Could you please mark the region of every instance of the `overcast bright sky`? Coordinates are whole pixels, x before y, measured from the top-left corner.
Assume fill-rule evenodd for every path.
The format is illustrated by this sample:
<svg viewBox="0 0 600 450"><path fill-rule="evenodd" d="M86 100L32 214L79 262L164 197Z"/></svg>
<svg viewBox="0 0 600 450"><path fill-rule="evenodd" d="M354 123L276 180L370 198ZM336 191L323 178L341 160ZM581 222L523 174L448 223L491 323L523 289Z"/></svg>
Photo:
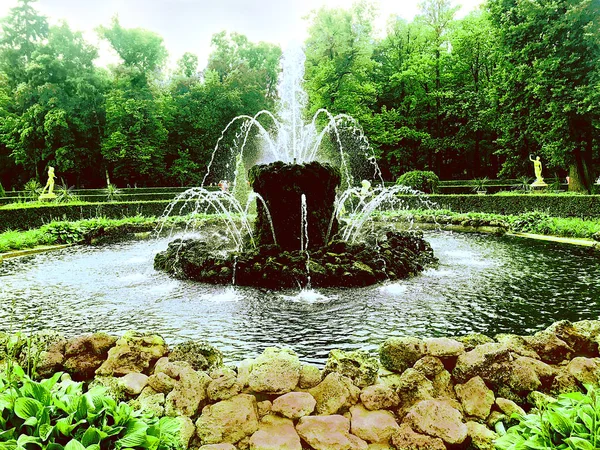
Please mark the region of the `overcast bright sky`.
<svg viewBox="0 0 600 450"><path fill-rule="evenodd" d="M212 35L223 30L244 34L252 41L264 41L280 44L284 50L289 42L302 42L306 36L307 21L302 19L313 10L323 7L348 7L352 4L351 0L39 0L33 5L50 19L50 23L55 23L62 19L66 20L72 29L83 31L87 40L100 47L100 65L119 61L105 43L100 42L94 30L99 25L108 25L115 14L119 16L122 25L126 27L141 27L154 31L163 37L165 45L169 52L171 66L187 50L198 55L201 69L205 66L210 50L210 40ZM410 21L418 11L417 5L422 0L378 0L379 16L375 25L382 32L390 15L398 15ZM462 4L458 18L475 9L484 0L453 0L453 4ZM4 17L12 6L17 5L17 0L0 0L0 17Z"/></svg>

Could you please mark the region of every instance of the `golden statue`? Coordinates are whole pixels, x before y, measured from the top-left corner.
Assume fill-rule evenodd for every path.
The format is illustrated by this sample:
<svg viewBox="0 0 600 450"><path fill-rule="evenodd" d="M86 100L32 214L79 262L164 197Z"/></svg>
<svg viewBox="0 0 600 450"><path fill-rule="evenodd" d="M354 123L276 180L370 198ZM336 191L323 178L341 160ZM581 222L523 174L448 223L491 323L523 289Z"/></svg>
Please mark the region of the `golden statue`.
<svg viewBox="0 0 600 450"><path fill-rule="evenodd" d="M55 176L55 171L53 166L49 166L48 173L48 179L46 184L39 198L40 201L47 200L52 200L56 198L56 196L53 192L55 181L54 182ZM46 189L49 191L46 193Z"/></svg>
<svg viewBox="0 0 600 450"><path fill-rule="evenodd" d="M367 180L362 179L361 186L360 195L361 197L365 197L370 194L371 187L371 183Z"/></svg>
<svg viewBox="0 0 600 450"><path fill-rule="evenodd" d="M538 155L535 160L529 154L529 158L534 164L534 170L536 178L536 179L532 185L532 187L546 187L547 185L544 181L543 177L542 176L542 164Z"/></svg>

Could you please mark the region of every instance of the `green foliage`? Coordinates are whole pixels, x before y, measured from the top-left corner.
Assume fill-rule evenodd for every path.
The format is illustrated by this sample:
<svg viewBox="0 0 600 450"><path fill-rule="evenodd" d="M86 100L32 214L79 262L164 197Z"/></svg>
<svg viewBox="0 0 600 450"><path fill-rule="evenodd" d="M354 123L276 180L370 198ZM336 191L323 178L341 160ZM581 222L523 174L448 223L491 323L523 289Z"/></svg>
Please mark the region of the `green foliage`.
<svg viewBox="0 0 600 450"><path fill-rule="evenodd" d="M23 190L25 194L26 199L30 201L37 201L41 193L43 188L40 182L36 179L31 179L23 186Z"/></svg>
<svg viewBox="0 0 600 450"><path fill-rule="evenodd" d="M2 185L2 183L0 183L0 198L2 198L6 196L5 190L4 189Z"/></svg>
<svg viewBox="0 0 600 450"><path fill-rule="evenodd" d="M401 175L397 180L395 184L407 186L425 193L436 193L439 183L439 177L434 173L430 171L411 171Z"/></svg>
<svg viewBox="0 0 600 450"><path fill-rule="evenodd" d="M108 202L112 202L117 201L119 200L121 196L121 192L116 185L112 184L108 184L104 190L105 196L106 194L106 199Z"/></svg>
<svg viewBox="0 0 600 450"><path fill-rule="evenodd" d="M74 186L68 186L64 181L60 185L55 186L56 201L59 203L69 203L78 202L79 200L78 196L74 192Z"/></svg>
<svg viewBox="0 0 600 450"><path fill-rule="evenodd" d="M557 399L542 405L538 405L538 409L522 417L516 416L520 423L508 429L507 433L499 438L495 444L498 450L555 449L592 450L600 446L600 395L597 389L590 386L585 394L578 392L559 395Z"/></svg>
<svg viewBox="0 0 600 450"><path fill-rule="evenodd" d="M178 448L178 422L173 418L167 417L159 419L139 413L124 403L118 403L107 395L106 390L98 386L85 391L82 383L76 383L59 373L48 379L37 382L28 377L19 366L11 366L11 377L0 377L0 448L6 450L24 450L35 447L44 450L103 450L125 448L155 450L169 450Z"/></svg>
<svg viewBox="0 0 600 450"><path fill-rule="evenodd" d="M475 192L486 192L487 185L488 185L490 181L488 177L484 177L482 178L478 178L473 180L473 186L472 191Z"/></svg>

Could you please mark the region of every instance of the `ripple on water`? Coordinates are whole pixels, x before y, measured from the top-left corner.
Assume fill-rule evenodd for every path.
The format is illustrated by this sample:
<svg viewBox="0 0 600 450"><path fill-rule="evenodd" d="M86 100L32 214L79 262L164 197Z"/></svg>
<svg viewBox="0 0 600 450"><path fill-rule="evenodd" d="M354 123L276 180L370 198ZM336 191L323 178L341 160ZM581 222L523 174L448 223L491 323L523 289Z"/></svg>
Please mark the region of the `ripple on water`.
<svg viewBox="0 0 600 450"><path fill-rule="evenodd" d="M440 260L439 266L407 280L359 289L324 289L277 293L242 287L223 287L172 279L152 268L154 253L165 248L172 238L153 241L138 241L95 247L77 247L5 261L0 267L0 329L7 330L12 316L13 327L53 328L70 336L98 330L117 334L133 328L161 333L171 343L190 338L207 340L225 352L230 362L257 355L267 346L282 345L291 347L306 361L322 364L332 348L374 350L389 336L415 335L422 336L458 335L472 332L529 334L557 320L598 319L600 312L600 273L598 257L581 249L551 243L530 241L517 238L429 232L426 236Z"/></svg>

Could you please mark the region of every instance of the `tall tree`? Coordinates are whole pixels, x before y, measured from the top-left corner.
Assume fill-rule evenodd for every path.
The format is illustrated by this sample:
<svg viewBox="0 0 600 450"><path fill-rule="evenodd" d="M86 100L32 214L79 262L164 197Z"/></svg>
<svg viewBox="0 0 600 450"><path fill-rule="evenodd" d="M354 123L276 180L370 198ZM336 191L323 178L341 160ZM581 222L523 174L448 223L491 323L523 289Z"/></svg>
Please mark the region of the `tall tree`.
<svg viewBox="0 0 600 450"><path fill-rule="evenodd" d="M153 32L139 28L126 29L121 26L117 18L114 18L110 28L102 27L97 28L100 36L106 39L121 58L122 63L113 69L113 84L106 101L106 128L102 146L102 153L117 179L122 183L133 184L160 183L165 174L165 144L167 140L168 132L165 126L162 92L154 83L167 57L162 38ZM109 183L109 167L106 168L106 178Z"/></svg>
<svg viewBox="0 0 600 450"><path fill-rule="evenodd" d="M569 167L570 188L576 190L589 190L593 181L592 161L599 148L598 136L600 109L599 75L600 71L600 3L596 0L560 0L529 2L514 0L489 0L489 8L491 17L501 39L502 51L505 55L497 79L502 151L507 155L506 171L519 165L519 160L528 163L527 154L539 152L552 168Z"/></svg>

